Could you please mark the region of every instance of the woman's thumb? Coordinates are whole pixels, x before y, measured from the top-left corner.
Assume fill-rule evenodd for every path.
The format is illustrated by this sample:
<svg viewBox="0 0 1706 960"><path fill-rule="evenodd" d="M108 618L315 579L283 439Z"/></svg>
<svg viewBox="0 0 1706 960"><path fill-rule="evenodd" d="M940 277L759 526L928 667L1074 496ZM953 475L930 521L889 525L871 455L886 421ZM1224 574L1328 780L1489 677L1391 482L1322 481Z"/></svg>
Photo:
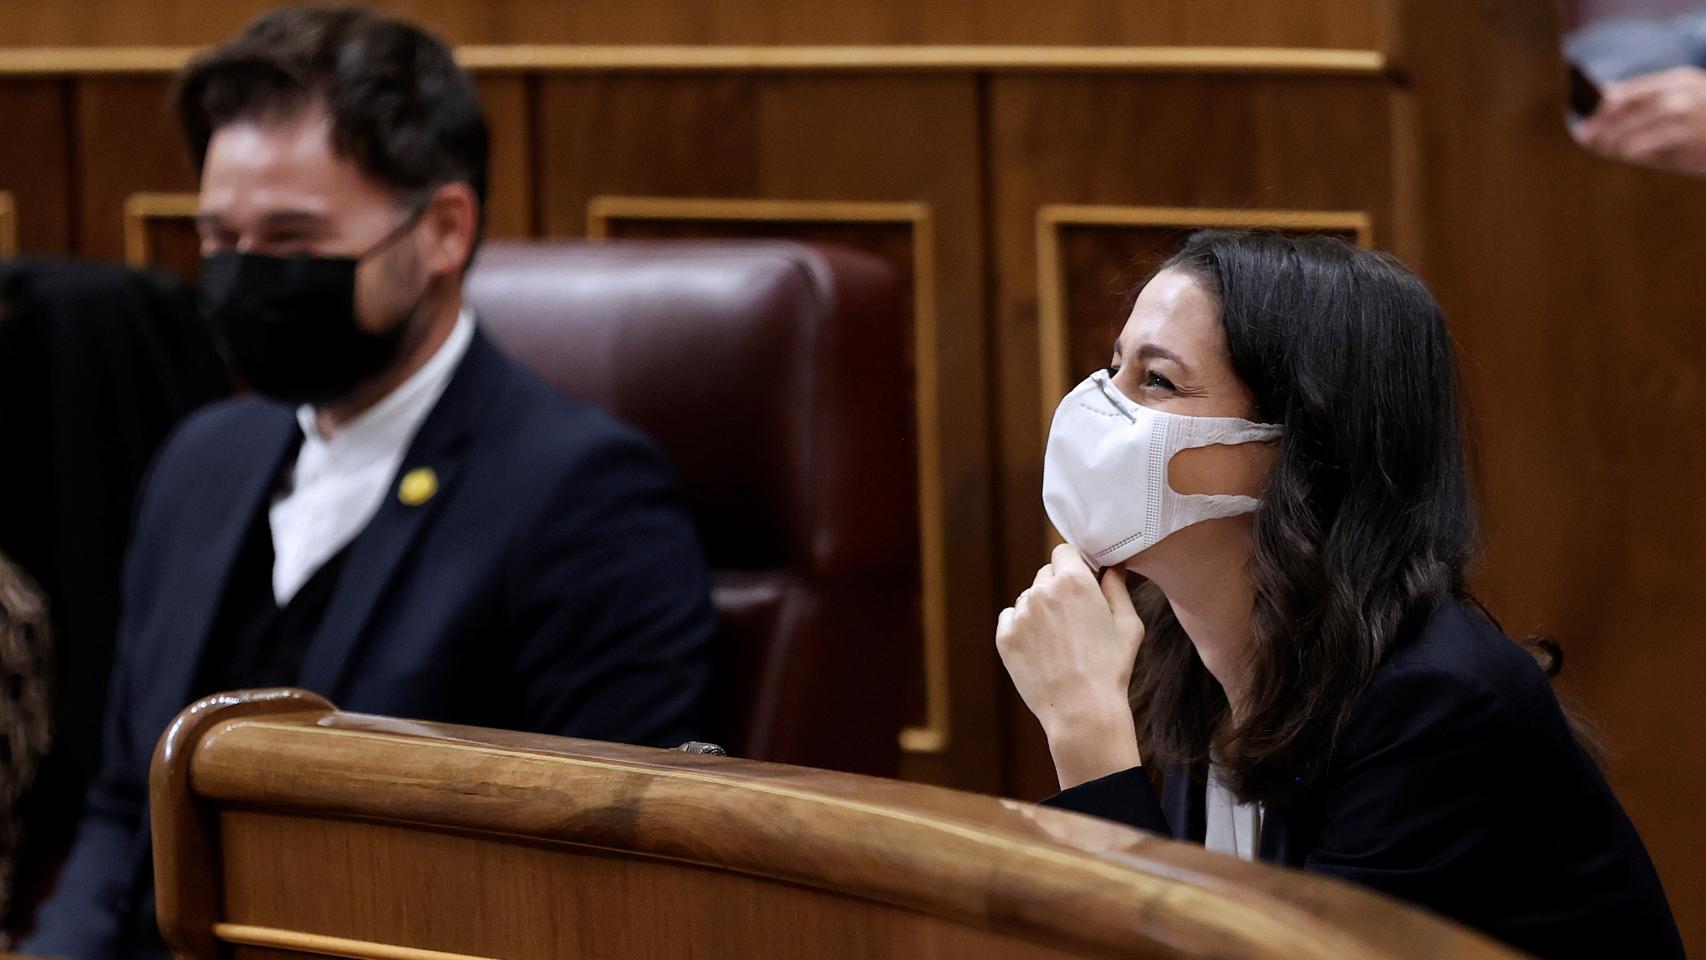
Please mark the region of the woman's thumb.
<svg viewBox="0 0 1706 960"><path fill-rule="evenodd" d="M1103 569L1100 582L1103 594L1116 624L1134 627L1137 635L1136 639L1140 643L1146 628L1137 613L1127 583L1127 574L1122 565Z"/></svg>

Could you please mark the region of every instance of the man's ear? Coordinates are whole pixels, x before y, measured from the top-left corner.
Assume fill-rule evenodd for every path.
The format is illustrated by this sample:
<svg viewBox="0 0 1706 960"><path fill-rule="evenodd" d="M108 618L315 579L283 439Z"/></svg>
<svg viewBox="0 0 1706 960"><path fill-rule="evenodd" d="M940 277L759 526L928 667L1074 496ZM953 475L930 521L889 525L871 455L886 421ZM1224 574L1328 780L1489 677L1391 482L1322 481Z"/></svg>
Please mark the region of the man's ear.
<svg viewBox="0 0 1706 960"><path fill-rule="evenodd" d="M480 215L479 200L471 186L465 183L455 182L442 185L436 189L422 216L427 247L423 259L423 265L428 275L439 276L457 273L465 267L475 247Z"/></svg>

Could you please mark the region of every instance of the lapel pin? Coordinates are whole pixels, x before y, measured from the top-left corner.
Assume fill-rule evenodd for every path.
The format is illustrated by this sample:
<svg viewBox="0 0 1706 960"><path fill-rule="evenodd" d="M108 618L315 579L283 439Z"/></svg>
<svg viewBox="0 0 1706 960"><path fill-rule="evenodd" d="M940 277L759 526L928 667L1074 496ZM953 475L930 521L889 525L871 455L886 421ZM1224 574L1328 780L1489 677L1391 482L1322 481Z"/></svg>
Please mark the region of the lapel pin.
<svg viewBox="0 0 1706 960"><path fill-rule="evenodd" d="M438 490L438 479L435 471L428 467L420 467L408 471L401 479L398 489L398 498L403 505L413 507L422 505L432 498Z"/></svg>

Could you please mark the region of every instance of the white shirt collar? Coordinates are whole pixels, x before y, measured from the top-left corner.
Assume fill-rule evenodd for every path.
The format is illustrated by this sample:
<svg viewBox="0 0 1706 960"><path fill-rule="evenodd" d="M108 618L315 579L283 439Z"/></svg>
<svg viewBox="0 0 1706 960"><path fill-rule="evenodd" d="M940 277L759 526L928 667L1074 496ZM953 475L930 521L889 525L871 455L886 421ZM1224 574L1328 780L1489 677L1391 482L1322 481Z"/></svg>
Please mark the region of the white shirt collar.
<svg viewBox="0 0 1706 960"><path fill-rule="evenodd" d="M328 438L320 434L312 406L302 406L296 414L305 438L289 474L268 511L274 549L273 584L275 600L283 606L323 564L352 541L377 513L415 435L441 397L472 342L475 326L473 315L464 308L446 340L427 362L403 383Z"/></svg>
<svg viewBox="0 0 1706 960"><path fill-rule="evenodd" d="M360 458L352 466L393 449L400 455L441 395L472 340L475 323L471 312L464 306L446 340L421 368L371 407L344 425L329 439L320 434L314 406L305 404L297 408L296 415L307 445L323 445L329 464L335 468L348 458Z"/></svg>

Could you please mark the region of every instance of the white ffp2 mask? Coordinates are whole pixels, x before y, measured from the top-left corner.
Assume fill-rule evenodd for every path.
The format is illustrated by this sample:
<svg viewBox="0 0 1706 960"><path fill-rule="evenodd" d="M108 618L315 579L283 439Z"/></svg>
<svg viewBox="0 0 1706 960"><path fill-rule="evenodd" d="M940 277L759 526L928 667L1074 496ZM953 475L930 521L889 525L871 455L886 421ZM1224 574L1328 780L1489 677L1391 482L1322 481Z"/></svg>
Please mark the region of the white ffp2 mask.
<svg viewBox="0 0 1706 960"><path fill-rule="evenodd" d="M1060 402L1052 422L1044 460L1043 499L1048 517L1062 537L1081 551L1098 568L1121 563L1181 528L1209 519L1234 516L1254 511L1260 501L1241 495L1181 494L1168 484L1168 462L1181 450L1212 445L1274 440L1281 435L1281 427L1234 418L1188 416L1163 412L1130 401L1113 386L1105 373L1097 373L1077 386Z"/></svg>

